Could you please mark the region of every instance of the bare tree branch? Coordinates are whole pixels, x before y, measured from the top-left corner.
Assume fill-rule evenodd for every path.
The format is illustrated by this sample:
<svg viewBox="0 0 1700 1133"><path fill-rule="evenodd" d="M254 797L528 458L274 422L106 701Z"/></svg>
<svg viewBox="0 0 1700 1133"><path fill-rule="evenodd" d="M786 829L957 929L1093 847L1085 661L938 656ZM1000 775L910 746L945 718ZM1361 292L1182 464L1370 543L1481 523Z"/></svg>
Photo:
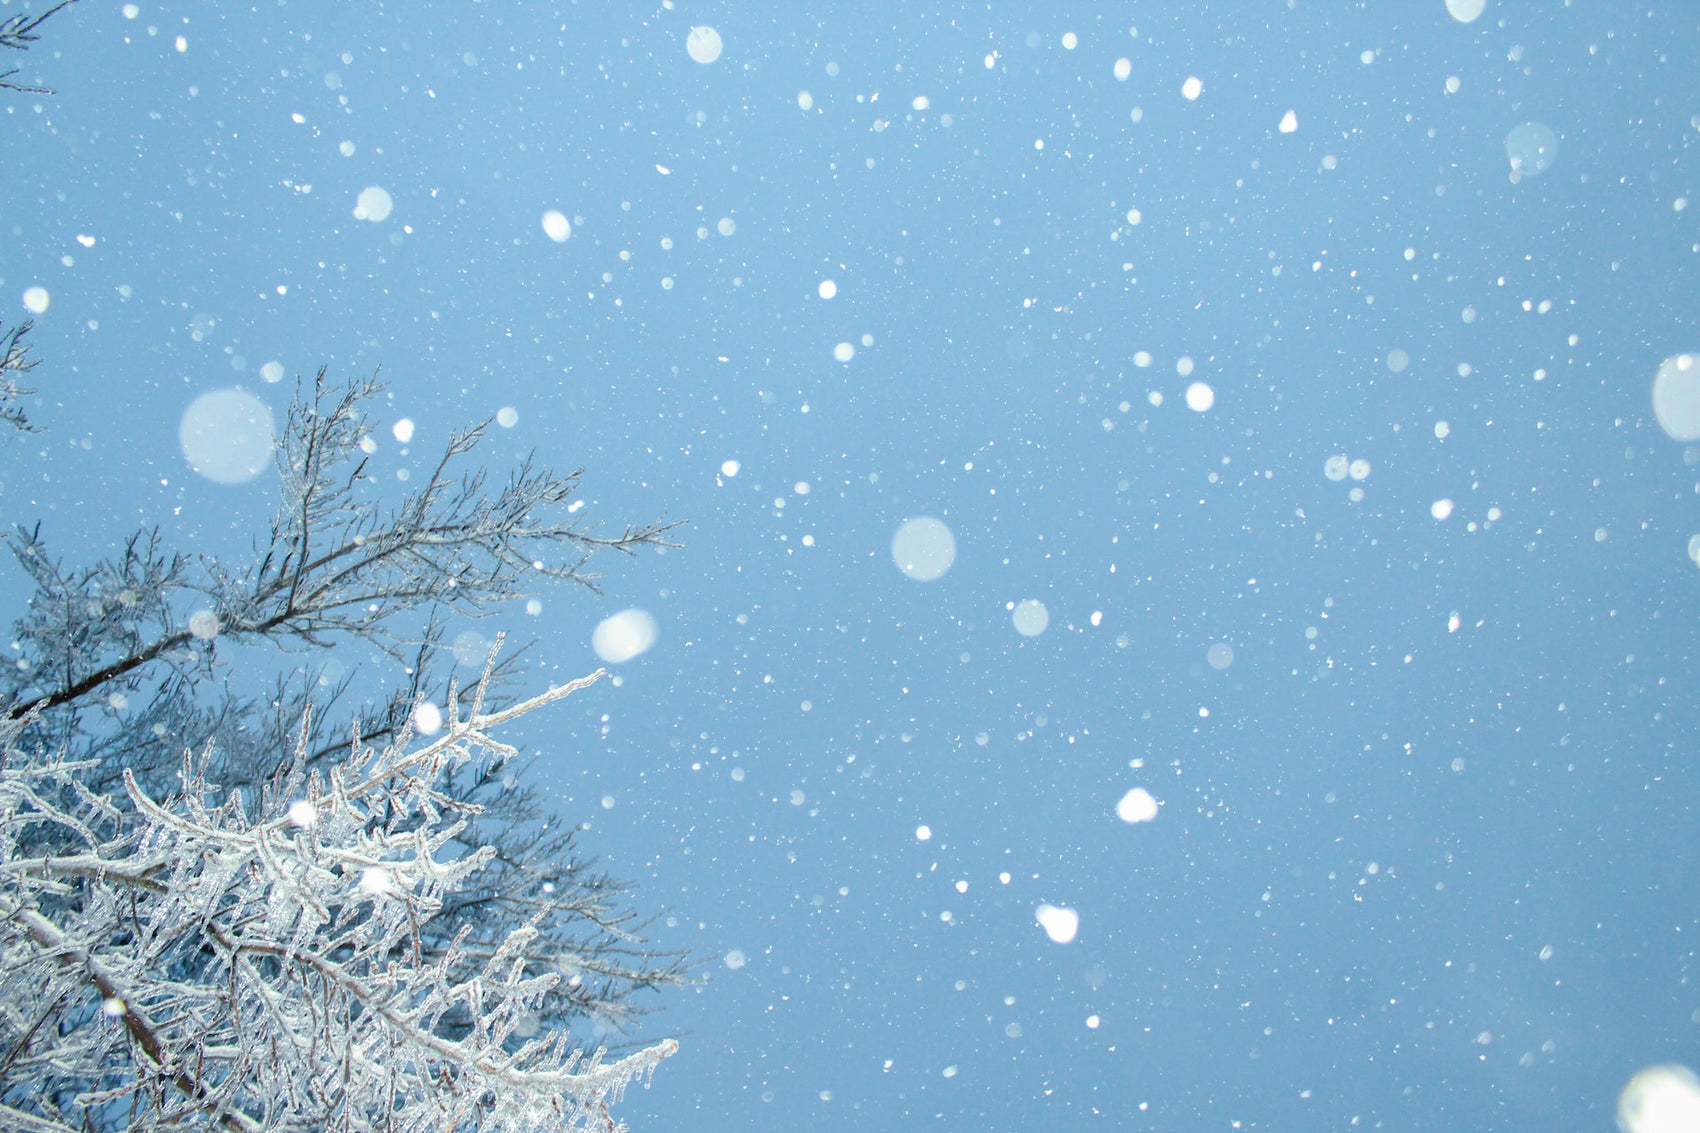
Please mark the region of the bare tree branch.
<svg viewBox="0 0 1700 1133"><path fill-rule="evenodd" d="M33 16L26 13L15 15L0 22L0 48L24 51L40 38L39 29L42 23L58 12L70 6L76 0L61 0L45 11ZM0 73L0 89L7 89L22 93L53 94L51 89L20 84L10 79L19 72L17 67Z"/></svg>

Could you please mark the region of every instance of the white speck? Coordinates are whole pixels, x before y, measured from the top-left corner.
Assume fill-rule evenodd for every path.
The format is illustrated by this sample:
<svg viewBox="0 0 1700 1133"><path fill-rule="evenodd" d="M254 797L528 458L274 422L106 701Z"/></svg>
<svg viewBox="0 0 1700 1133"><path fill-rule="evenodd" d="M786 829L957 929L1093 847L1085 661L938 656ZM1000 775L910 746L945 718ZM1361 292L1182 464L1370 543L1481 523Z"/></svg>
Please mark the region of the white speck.
<svg viewBox="0 0 1700 1133"><path fill-rule="evenodd" d="M362 893L369 897L383 896L393 892L393 880L389 870L379 867L369 867L362 871L359 880L359 887Z"/></svg>
<svg viewBox="0 0 1700 1133"><path fill-rule="evenodd" d="M956 554L956 543L951 529L940 520L926 515L906 520L898 529L891 542L891 554L896 565L905 576L915 581L930 582L942 577L953 565Z"/></svg>
<svg viewBox="0 0 1700 1133"><path fill-rule="evenodd" d="M716 29L711 26L699 25L691 28L687 36L687 51L691 58L701 64L709 64L714 62L721 56L723 49L723 41Z"/></svg>
<svg viewBox="0 0 1700 1133"><path fill-rule="evenodd" d="M269 407L255 395L239 389L214 390L196 398L185 410L178 427L181 451L192 468L205 478L221 484L234 485L251 481L272 463L275 440L274 422Z"/></svg>
<svg viewBox="0 0 1700 1133"><path fill-rule="evenodd" d="M1456 21L1462 23L1470 23L1476 20L1483 12L1486 6L1486 0L1446 0L1446 7L1449 14Z"/></svg>
<svg viewBox="0 0 1700 1133"><path fill-rule="evenodd" d="M1079 926L1079 915L1074 909L1054 906L1048 904L1040 904L1035 911L1036 919L1053 942L1065 944L1075 939Z"/></svg>
<svg viewBox="0 0 1700 1133"><path fill-rule="evenodd" d="M384 221L390 216L393 209L393 200L390 194L381 187L369 186L359 193L353 215L358 219L368 220L374 223Z"/></svg>
<svg viewBox="0 0 1700 1133"><path fill-rule="evenodd" d="M1149 822L1157 816L1159 807L1153 796L1143 788L1135 788L1128 791L1118 802L1115 809L1118 817L1127 824Z"/></svg>
<svg viewBox="0 0 1700 1133"><path fill-rule="evenodd" d="M1026 599L1016 605L1013 610L1012 621L1018 633L1025 637L1034 637L1044 632L1049 623L1049 614L1043 603L1035 599Z"/></svg>
<svg viewBox="0 0 1700 1133"><path fill-rule="evenodd" d="M605 619L599 623L592 635L592 647L603 661L613 664L623 663L649 650L658 638L659 628L653 616L641 609L628 608Z"/></svg>
<svg viewBox="0 0 1700 1133"><path fill-rule="evenodd" d="M1617 1126L1628 1133L1687 1133L1700 1127L1700 1078L1684 1065L1672 1063L1648 1067L1632 1077L1619 1096L1617 1108Z"/></svg>
<svg viewBox="0 0 1700 1133"><path fill-rule="evenodd" d="M432 702L422 701L411 712L411 721L414 731L420 735L432 735L441 730L444 721L442 710Z"/></svg>

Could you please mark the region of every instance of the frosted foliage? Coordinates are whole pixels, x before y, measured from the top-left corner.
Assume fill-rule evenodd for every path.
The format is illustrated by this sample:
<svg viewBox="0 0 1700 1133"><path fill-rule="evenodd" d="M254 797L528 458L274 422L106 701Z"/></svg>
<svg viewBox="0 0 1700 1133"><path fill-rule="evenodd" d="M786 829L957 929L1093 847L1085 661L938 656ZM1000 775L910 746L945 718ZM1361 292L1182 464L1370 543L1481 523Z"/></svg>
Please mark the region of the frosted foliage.
<svg viewBox="0 0 1700 1133"><path fill-rule="evenodd" d="M179 425L179 440L184 457L197 474L218 483L232 485L245 483L253 479L272 462L275 440L274 420L269 407L255 395L241 390L228 389L213 391L196 398L184 412Z"/></svg>
<svg viewBox="0 0 1700 1133"><path fill-rule="evenodd" d="M441 736L423 743L404 732L380 751L357 742L327 774L301 772L305 740L274 782L256 796L223 796L205 777L205 758L185 755L178 794L157 802L126 771L123 797L93 795L79 781L87 765L18 751L19 720L0 726L0 1039L10 1080L30 1087L6 1092L0 1126L65 1131L71 1128L406 1131L612 1130L609 1106L678 1047L671 1039L613 1060L576 1049L566 1030L538 1028L546 997L563 977L525 962L536 923L524 924L487 951L468 951L466 929L444 955L421 957L418 937L449 895L473 887L496 853L488 844L458 853L456 839L478 808L438 789L446 774L461 765L499 766L514 750L491 735L497 727L592 684L600 672L502 710L484 713L483 682L465 714L454 712Z"/></svg>
<svg viewBox="0 0 1700 1133"><path fill-rule="evenodd" d="M1687 1133L1700 1128L1700 1077L1685 1066L1677 1064L1652 1066L1636 1074L1624 1088L1619 1097L1617 1108L1617 1124L1622 1133Z"/></svg>
<svg viewBox="0 0 1700 1133"><path fill-rule="evenodd" d="M948 526L936 518L922 516L905 521L894 534L891 544L892 557L899 570L910 579L923 582L936 580L944 575L954 563L956 548L954 536Z"/></svg>

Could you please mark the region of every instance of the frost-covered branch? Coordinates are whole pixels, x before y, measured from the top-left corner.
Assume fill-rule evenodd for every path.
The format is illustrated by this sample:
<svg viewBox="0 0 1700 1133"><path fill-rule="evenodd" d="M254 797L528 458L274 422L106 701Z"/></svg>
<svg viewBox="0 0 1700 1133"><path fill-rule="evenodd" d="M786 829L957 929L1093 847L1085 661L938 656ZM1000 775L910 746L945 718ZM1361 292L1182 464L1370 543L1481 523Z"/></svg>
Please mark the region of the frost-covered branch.
<svg viewBox="0 0 1700 1133"><path fill-rule="evenodd" d="M533 964L539 918L510 929L497 947L472 959L464 927L441 952L423 950L421 940L451 895L472 885L496 855L488 844L464 853L465 824L479 809L440 791L454 769L512 756L494 729L594 684L600 672L508 706L486 708L487 677L440 735L423 742L404 731L379 749L356 739L336 764L253 800L222 792L205 778L205 758L186 755L176 797L155 800L127 775L127 809L79 788L79 765L19 753L17 721L0 727L0 1087L0 1119L21 1128L161 1129L213 1124L230 1130L566 1130L615 1128L607 1109L632 1080L645 1079L677 1046L668 1039L614 1061L583 1053L564 1028L539 1023L561 974ZM41 843L40 827L52 827L62 853L20 855L19 846Z"/></svg>
<svg viewBox="0 0 1700 1133"><path fill-rule="evenodd" d="M25 13L14 15L0 22L0 48L23 51L40 38L39 30L41 25L54 14L71 5L76 0L61 0L41 13L33 15ZM22 93L53 94L51 89L18 83L11 78L18 73L17 67L0 73L0 88Z"/></svg>
<svg viewBox="0 0 1700 1133"><path fill-rule="evenodd" d="M21 386L19 379L37 365L38 360L30 357L30 345L23 340L34 324L27 320L8 329L0 328L0 423L11 425L16 431L35 432L24 412L16 403L24 397L34 396L36 390ZM4 76L0 74L0 85L4 85Z"/></svg>
<svg viewBox="0 0 1700 1133"><path fill-rule="evenodd" d="M195 572L185 556L166 554L157 531L137 533L119 555L84 570L69 570L48 557L38 529L18 530L12 550L37 587L38 599L18 629L37 653L0 682L0 712L15 720L36 705L48 710L87 697L134 692L143 670L160 661L184 671L206 663L217 638L325 647L345 637L364 639L400 656L411 643L393 629L397 614L440 607L478 616L496 603L526 596L530 579L564 580L595 588L596 576L585 569L589 557L601 549L632 553L643 545L667 547L674 522L629 526L617 535L603 535L574 512L580 472L558 475L524 460L499 489L489 491L485 471L453 472L485 435L485 425L453 434L425 483L391 509L369 488L364 453L372 431L362 407L382 389L372 380L332 389L321 369L310 388L299 392L289 412L277 456L283 500L251 565L237 571L209 558ZM192 628L184 604L192 600L200 617Z"/></svg>

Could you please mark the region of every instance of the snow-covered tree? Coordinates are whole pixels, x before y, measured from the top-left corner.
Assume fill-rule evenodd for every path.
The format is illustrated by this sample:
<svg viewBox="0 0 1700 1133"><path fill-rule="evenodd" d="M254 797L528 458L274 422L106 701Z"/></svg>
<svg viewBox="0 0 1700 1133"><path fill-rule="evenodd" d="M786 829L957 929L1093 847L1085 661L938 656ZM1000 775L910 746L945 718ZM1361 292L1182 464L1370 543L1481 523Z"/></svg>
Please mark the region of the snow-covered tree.
<svg viewBox="0 0 1700 1133"><path fill-rule="evenodd" d="M677 1047L671 1038L611 1061L576 1049L568 1032L539 1022L561 973L535 971L530 955L542 918L511 927L495 949L481 950L467 927L445 949L433 948L429 931L450 898L491 867L494 847L462 852L458 842L480 808L443 788L455 767L500 767L515 755L492 729L596 682L600 672L496 711L484 703L494 673L488 668L462 713L456 696L442 734L418 740L405 727L380 747L354 736L341 758L308 772L311 730L305 725L281 774L256 795L222 791L207 779L208 752L185 754L175 795L155 799L127 772L122 801L87 789L91 764L17 749L27 716L0 725L0 1126L20 1130L130 1129L518 1131L616 1128L608 1105Z"/></svg>
<svg viewBox="0 0 1700 1133"><path fill-rule="evenodd" d="M573 1055L583 1041L626 1029L642 1010L633 995L686 980L685 957L649 946L619 884L578 853L575 827L554 814L489 728L566 694L595 678L510 705L520 651L494 654L479 683L465 689L432 677L447 616L485 613L546 579L596 586L586 562L595 552L667 545L667 523L600 535L575 506L579 474L560 476L523 461L498 488L470 461L483 427L452 435L438 464L404 499L388 501L366 469L375 381L333 387L322 372L299 391L277 442L280 500L266 535L242 565L170 552L158 530L139 532L93 567L70 568L49 555L39 529L18 530L9 543L35 594L14 629L15 657L0 672L0 916L0 1106L0 1128L149 1129L181 1120L245 1128L426 1128L545 1128L606 1126L602 1108L623 1083L671 1051L665 1042L608 1063ZM402 679L385 700L344 708L354 674L326 690L316 679L326 657L359 648L394 660ZM230 674L265 667L266 647L288 651L291 672L258 694ZM422 705L443 706L445 733L415 737Z"/></svg>
<svg viewBox="0 0 1700 1133"><path fill-rule="evenodd" d="M578 478L522 464L496 489L469 459L485 427L456 433L422 487L391 503L365 469L373 434L363 409L381 389L374 381L333 388L323 371L296 396L276 447L281 501L251 558L238 562L174 552L157 529L139 531L93 566L69 566L51 556L39 527L19 528L7 542L33 591L0 671L0 1129L11 1130L561 1130L618 1128L607 1107L676 1048L670 1039L608 1055L597 1043L641 1014L635 994L685 981L685 957L649 945L619 883L578 853L575 827L554 814L493 728L594 684L600 673L515 701L521 650L492 651L480 681L466 689L435 677L448 618L491 612L545 579L596 586L585 565L595 552L667 546L668 523L603 535L578 512ZM26 430L24 376L35 366L24 323L0 328L0 424ZM375 652L398 668L387 696L352 704L355 678L377 688L391 676L343 663L344 679L326 678L328 659ZM0 55L27 50L62 2L0 20ZM17 69L0 70L0 90L51 93L16 79ZM444 729L414 727L423 707L448 718ZM267 687L253 677L283 669Z"/></svg>

